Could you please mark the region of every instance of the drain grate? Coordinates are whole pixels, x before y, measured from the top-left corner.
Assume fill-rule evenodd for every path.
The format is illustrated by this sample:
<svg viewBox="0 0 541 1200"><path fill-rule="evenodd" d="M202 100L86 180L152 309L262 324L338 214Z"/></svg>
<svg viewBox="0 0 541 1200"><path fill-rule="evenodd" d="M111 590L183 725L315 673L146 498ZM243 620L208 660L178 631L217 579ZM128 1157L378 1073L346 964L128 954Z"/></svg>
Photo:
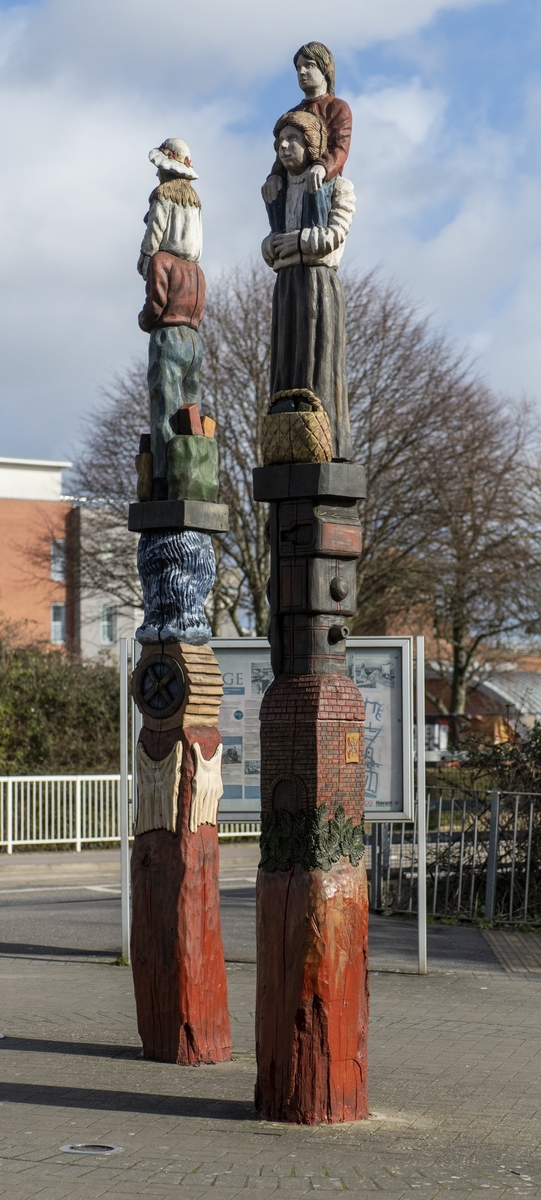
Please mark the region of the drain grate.
<svg viewBox="0 0 541 1200"><path fill-rule="evenodd" d="M67 1144L60 1147L61 1152L76 1154L95 1154L108 1155L121 1153L123 1148L102 1144Z"/></svg>

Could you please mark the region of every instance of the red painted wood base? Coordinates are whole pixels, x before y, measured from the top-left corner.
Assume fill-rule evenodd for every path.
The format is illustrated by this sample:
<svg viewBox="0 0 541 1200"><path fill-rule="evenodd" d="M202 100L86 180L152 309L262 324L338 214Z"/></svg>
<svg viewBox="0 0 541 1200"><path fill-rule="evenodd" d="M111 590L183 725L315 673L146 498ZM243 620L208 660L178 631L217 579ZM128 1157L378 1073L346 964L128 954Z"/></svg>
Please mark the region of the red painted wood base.
<svg viewBox="0 0 541 1200"><path fill-rule="evenodd" d="M368 1117L367 1066L368 1002L368 903L364 862L355 868L344 857L329 870L302 871L298 866L288 871L257 872L257 908L258 973L256 1008L256 1047L258 1071L255 1097L257 1110L267 1119L308 1124L352 1121Z"/></svg>
<svg viewBox="0 0 541 1200"><path fill-rule="evenodd" d="M224 955L220 928L218 827L204 824L193 835L188 828L193 760L191 745L197 741L205 758L210 759L221 739L216 729L200 727L182 730L184 753L180 788L178 830L176 835L161 828L135 837L131 863L132 883L132 965L139 1031L145 1059L186 1065L226 1061L231 1058L231 1040ZM179 729L159 734L143 729L141 737L148 755L157 760L166 756L180 735Z"/></svg>

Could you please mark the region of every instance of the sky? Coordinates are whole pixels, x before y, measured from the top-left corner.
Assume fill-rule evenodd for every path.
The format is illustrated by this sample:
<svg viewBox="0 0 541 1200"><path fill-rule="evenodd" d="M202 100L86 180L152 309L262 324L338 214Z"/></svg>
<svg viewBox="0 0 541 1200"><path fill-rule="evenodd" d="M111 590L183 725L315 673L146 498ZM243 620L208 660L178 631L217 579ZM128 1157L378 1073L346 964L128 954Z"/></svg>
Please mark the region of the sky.
<svg viewBox="0 0 541 1200"><path fill-rule="evenodd" d="M145 289L136 267L148 197L157 180L147 152L169 136L183 137L190 145L203 206L204 250L201 264L209 281L241 262L256 258L268 227L259 189L273 161L272 128L278 116L301 99L291 58L302 42L319 39L331 47L337 62L337 94L350 102L354 118L352 149L344 174L353 181L358 205L343 264L361 273L377 267L384 279L395 279L413 300L472 357L479 372L499 393L541 397L541 0L348 0L274 1L271 8L246 0L151 0L41 0L15 4L0 0L0 122L2 142L0 312L2 414L0 456L68 459L76 455L102 386L146 354L147 338L136 325Z"/></svg>

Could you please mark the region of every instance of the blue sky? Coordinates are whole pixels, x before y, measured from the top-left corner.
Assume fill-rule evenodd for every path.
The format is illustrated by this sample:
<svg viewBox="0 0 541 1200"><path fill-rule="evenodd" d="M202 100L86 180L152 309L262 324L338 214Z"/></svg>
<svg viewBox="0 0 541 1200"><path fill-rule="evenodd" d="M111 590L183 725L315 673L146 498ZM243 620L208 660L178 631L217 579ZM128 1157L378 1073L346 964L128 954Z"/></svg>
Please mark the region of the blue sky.
<svg viewBox="0 0 541 1200"><path fill-rule="evenodd" d="M204 269L209 278L245 259L257 257L266 226L259 188L272 160L271 128L277 116L299 98L291 57L300 42L316 37L331 45L337 60L337 93L348 98L354 113L354 138L346 173L354 183L359 205L344 260L350 269L365 271L375 266L394 279L476 359L478 369L498 391L541 397L541 0L339 0L297 5L275 0L271 17L251 0L204 0L190 6L167 0L92 0L47 0L14 6L0 0L0 117L4 154L0 196L4 269L0 283L3 414L0 454L24 457L70 457L100 385L146 351L146 338L136 327L143 286L135 270L147 197L155 182L147 151L167 136L184 136L190 142L204 208Z"/></svg>

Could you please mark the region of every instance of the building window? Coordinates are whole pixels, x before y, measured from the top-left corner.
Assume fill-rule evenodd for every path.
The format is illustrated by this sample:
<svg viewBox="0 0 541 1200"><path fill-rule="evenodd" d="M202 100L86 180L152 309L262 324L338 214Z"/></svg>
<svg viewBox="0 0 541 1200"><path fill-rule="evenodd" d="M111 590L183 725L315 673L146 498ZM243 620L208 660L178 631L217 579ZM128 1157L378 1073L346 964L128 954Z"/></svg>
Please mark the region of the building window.
<svg viewBox="0 0 541 1200"><path fill-rule="evenodd" d="M65 604L53 604L51 607L51 643L57 645L61 645L65 643Z"/></svg>
<svg viewBox="0 0 541 1200"><path fill-rule="evenodd" d="M110 645L114 644L116 640L116 607L112 605L103 605L101 612L101 640L103 644Z"/></svg>
<svg viewBox="0 0 541 1200"><path fill-rule="evenodd" d="M51 580L57 582L65 582L66 574L66 564L65 543L65 539L52 539L50 545L51 576Z"/></svg>

